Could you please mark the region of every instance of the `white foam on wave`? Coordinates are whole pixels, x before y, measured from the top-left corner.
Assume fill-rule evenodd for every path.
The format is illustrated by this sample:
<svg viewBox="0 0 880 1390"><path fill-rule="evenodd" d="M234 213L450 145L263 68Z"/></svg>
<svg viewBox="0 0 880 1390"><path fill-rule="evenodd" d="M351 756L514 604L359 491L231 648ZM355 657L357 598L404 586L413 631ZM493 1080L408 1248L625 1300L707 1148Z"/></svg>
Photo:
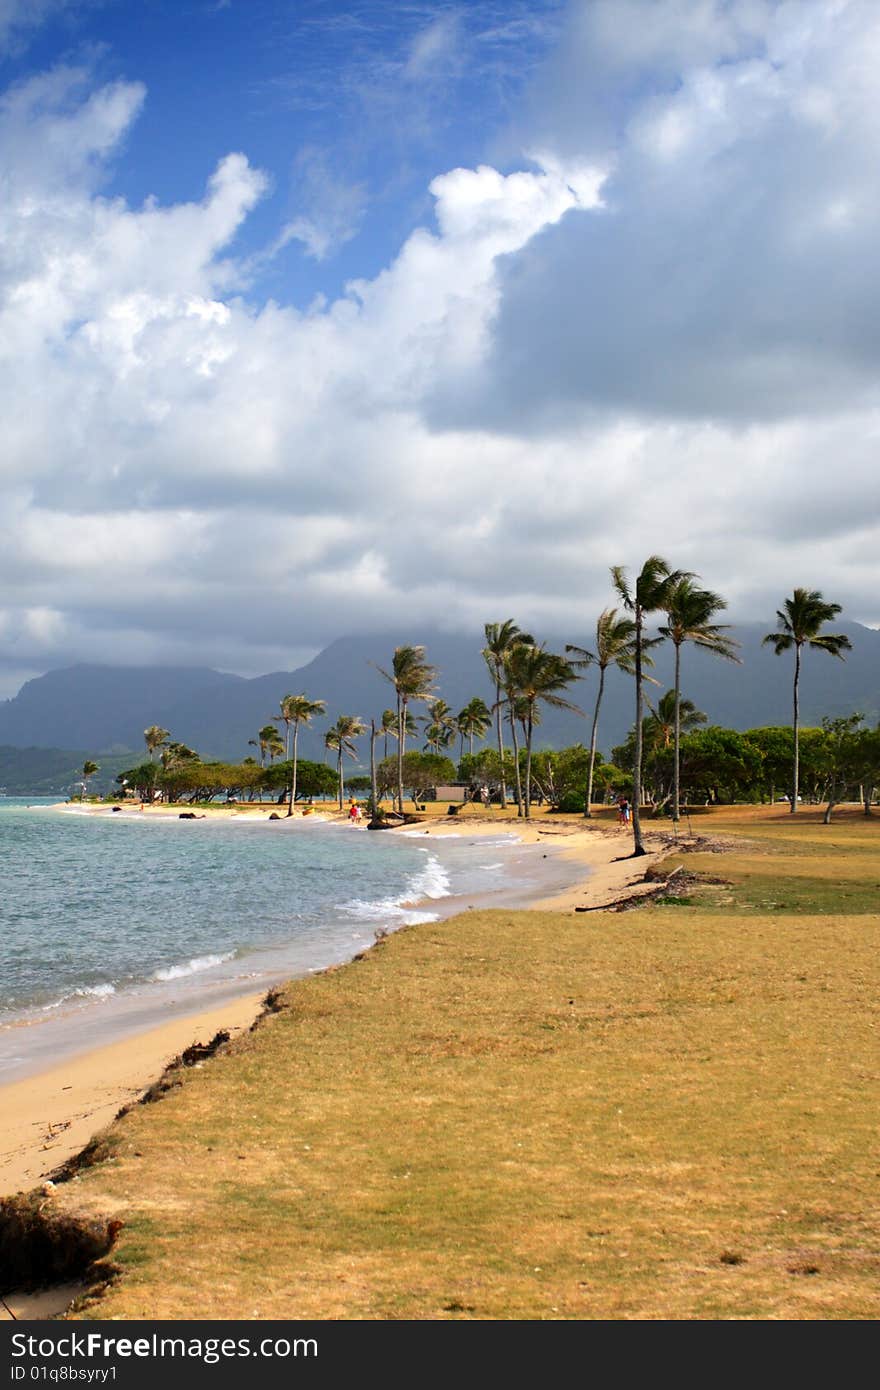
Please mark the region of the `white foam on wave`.
<svg viewBox="0 0 880 1390"><path fill-rule="evenodd" d="M479 866L481 870L486 871L501 870L504 866L501 862L497 863L489 864Z"/></svg>
<svg viewBox="0 0 880 1390"><path fill-rule="evenodd" d="M229 952L195 958L183 963L157 969L150 978L153 982L167 982L205 971L225 963L234 958L235 952Z"/></svg>
<svg viewBox="0 0 880 1390"><path fill-rule="evenodd" d="M410 902L424 898L434 899L449 896L451 891L449 874L437 858L425 848L422 852L429 856L425 868L414 876L410 883L408 894L402 901Z"/></svg>
<svg viewBox="0 0 880 1390"><path fill-rule="evenodd" d="M437 899L449 896L451 891L449 875L437 859L425 848L428 858L424 868L414 874L405 888L397 897L374 900L353 899L339 905L341 911L358 918L371 921L394 921L400 924L415 924L421 922L437 920L437 914L415 910L410 904L426 899Z"/></svg>
<svg viewBox="0 0 880 1390"><path fill-rule="evenodd" d="M68 994L41 1007L46 1012L55 1009L74 998L94 998L99 999L108 998L116 993L115 986L109 983L104 983L93 986L79 987L74 989Z"/></svg>

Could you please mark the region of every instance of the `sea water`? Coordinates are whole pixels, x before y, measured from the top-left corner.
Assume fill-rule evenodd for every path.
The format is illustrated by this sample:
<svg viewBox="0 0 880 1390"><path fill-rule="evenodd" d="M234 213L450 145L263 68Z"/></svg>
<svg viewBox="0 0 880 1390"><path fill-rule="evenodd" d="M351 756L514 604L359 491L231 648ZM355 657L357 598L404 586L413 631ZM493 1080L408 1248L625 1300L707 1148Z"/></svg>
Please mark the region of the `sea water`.
<svg viewBox="0 0 880 1390"><path fill-rule="evenodd" d="M339 823L240 817L188 820L123 811L58 810L32 799L2 798L0 812L0 1081L52 1060L56 1051L93 1046L121 1031L135 1031L176 1012L183 1013L351 958L374 942L377 932L437 917L448 903L468 905L513 884L521 897L535 884L525 855L513 836L484 837L370 833Z"/></svg>

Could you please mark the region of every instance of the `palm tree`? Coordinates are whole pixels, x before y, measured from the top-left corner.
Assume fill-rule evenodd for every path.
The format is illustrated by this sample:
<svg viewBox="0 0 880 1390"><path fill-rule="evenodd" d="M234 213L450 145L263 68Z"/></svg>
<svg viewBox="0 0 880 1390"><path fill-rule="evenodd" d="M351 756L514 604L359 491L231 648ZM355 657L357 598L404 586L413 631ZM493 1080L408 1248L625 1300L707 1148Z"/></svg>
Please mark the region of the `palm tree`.
<svg viewBox="0 0 880 1390"><path fill-rule="evenodd" d="M571 663L576 668L595 663L599 668L600 676L592 723L589 766L584 813L585 818L592 818L591 809L599 714L604 690L606 669L612 665L631 676L635 670L635 625L631 618L619 617L617 608L603 610L597 621L595 653L573 645L566 645L566 652L576 653L579 657ZM653 664L648 656L643 655L643 665Z"/></svg>
<svg viewBox="0 0 880 1390"><path fill-rule="evenodd" d="M297 697L287 693L280 701L280 714L271 717L274 722L279 724L283 723L285 727L285 756L288 761L291 755L290 740L290 728L293 721L293 716L291 712L291 704Z"/></svg>
<svg viewBox="0 0 880 1390"><path fill-rule="evenodd" d="M463 746L465 737L469 742L469 754L473 756L473 747L474 737L483 738L490 727L492 720L490 711L483 700L479 697L473 697L457 716L456 723L461 742L460 751L460 760L463 755Z"/></svg>
<svg viewBox="0 0 880 1390"><path fill-rule="evenodd" d="M403 813L403 768L404 742L407 729L407 717L409 701L424 700L431 694L436 673L435 668L425 661L425 646L402 645L396 648L394 652L391 673L377 667L381 674L394 686L397 698L398 775L397 782L398 810Z"/></svg>
<svg viewBox="0 0 880 1390"><path fill-rule="evenodd" d="M144 738L151 762L154 761L154 755L156 750L164 745L169 736L169 731L155 724L144 730Z"/></svg>
<svg viewBox="0 0 880 1390"><path fill-rule="evenodd" d="M454 736L455 728L455 720L450 707L444 700L438 699L428 705L429 715L423 718L426 738L426 748L431 749L439 754L442 748L448 747Z"/></svg>
<svg viewBox="0 0 880 1390"><path fill-rule="evenodd" d="M508 649L504 663L505 682L514 716L523 718L526 738L526 771L523 816L530 819L531 795L531 762L533 729L538 719L538 703L581 713L579 708L558 694L577 678L572 666L564 657L548 651L542 646L517 642Z"/></svg>
<svg viewBox="0 0 880 1390"><path fill-rule="evenodd" d="M82 772L83 783L82 784L82 799L85 800L87 793L87 784L89 778L99 771L99 766L94 761L86 760L83 765Z"/></svg>
<svg viewBox="0 0 880 1390"><path fill-rule="evenodd" d="M517 642L532 646L535 640L528 634L521 631L512 619L501 623L485 624L484 631L486 645L481 651L495 688L496 731L501 772L500 781L500 804L502 811L506 806L504 771L504 757L501 710L504 702L501 697L504 686L504 664L505 654Z"/></svg>
<svg viewBox="0 0 880 1390"><path fill-rule="evenodd" d="M396 711L392 709L385 709L383 713L380 727L380 731L384 737L383 758L387 758L388 754L388 735L396 736L398 725L398 719Z"/></svg>
<svg viewBox="0 0 880 1390"><path fill-rule="evenodd" d="M334 726L326 732L324 740L325 748L337 751L338 799L339 810L343 810L344 796L343 757L344 753L353 758L358 756L353 740L365 732L365 725L357 716L340 715Z"/></svg>
<svg viewBox="0 0 880 1390"><path fill-rule="evenodd" d="M688 641L725 659L738 662L736 651L738 643L728 636L729 625L717 625L712 622L713 617L728 606L720 596L710 591L699 588L694 581L695 577L684 575L671 589L664 606L668 622L659 629L661 635L673 642L675 650L674 693L675 707L673 795L673 823L680 821L680 740L681 736L680 705L680 670L681 648Z"/></svg>
<svg viewBox="0 0 880 1390"><path fill-rule="evenodd" d="M272 736L267 738L266 743L266 748L271 766L275 759L283 756L285 752L285 745L280 733L277 729L272 729Z"/></svg>
<svg viewBox="0 0 880 1390"><path fill-rule="evenodd" d="M803 588L795 588L791 599L785 599L782 610L777 610L778 631L765 635L763 645L772 645L777 655L795 648L795 662L793 692L793 723L794 749L791 812L795 813L797 809L799 778L799 682L802 650L805 646L822 650L842 660L844 651L851 650L851 642L845 634L820 634L821 627L841 612L841 605L825 602L820 591L809 591Z"/></svg>
<svg viewBox="0 0 880 1390"><path fill-rule="evenodd" d="M640 814L643 731L643 670L645 649L663 639L645 639L644 634L644 621L648 614L665 608L670 593L686 574L680 571L670 571L667 561L655 555L646 560L633 588L629 583L625 569L620 566L612 566L611 573L615 588L626 609L634 615L633 668L636 688L635 753L633 771L633 795L632 812L634 843L633 858L646 854L641 831Z"/></svg>
<svg viewBox="0 0 880 1390"><path fill-rule="evenodd" d="M680 692L670 689L663 694L655 706L645 697L650 712L644 721L644 744L653 752L665 751L676 742L676 727L685 734L708 722L708 716L690 700L681 696Z"/></svg>
<svg viewBox="0 0 880 1390"><path fill-rule="evenodd" d="M312 718L325 712L326 702L320 700L310 701L304 693L297 696L286 696L282 704L282 715L288 726L293 728L292 745L292 764L289 803L287 815L292 816L296 793L297 771L297 753L298 731L301 724L308 724Z"/></svg>
<svg viewBox="0 0 880 1390"><path fill-rule="evenodd" d="M272 762L278 751L284 751L283 744L280 740L278 731L273 724L266 724L258 732L257 738L248 740L249 746L258 747L260 755L260 764L261 768L265 766L265 758L268 753Z"/></svg>

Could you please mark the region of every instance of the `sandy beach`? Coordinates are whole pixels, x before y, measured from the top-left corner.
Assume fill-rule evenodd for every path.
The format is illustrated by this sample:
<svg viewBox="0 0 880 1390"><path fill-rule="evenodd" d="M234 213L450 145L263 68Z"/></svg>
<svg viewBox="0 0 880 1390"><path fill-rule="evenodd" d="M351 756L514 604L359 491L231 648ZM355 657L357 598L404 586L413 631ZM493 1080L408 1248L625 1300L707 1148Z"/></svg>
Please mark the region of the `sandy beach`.
<svg viewBox="0 0 880 1390"><path fill-rule="evenodd" d="M262 995L250 993L203 1011L191 1013L132 1036L70 1058L29 1078L0 1086L0 1196L39 1185L56 1168L83 1147L90 1137L110 1122L119 1108L140 1096L173 1057L194 1041L206 1042L222 1027L234 1034L249 1026L261 1009ZM642 880L647 867L668 849L668 837L656 831L646 836L650 854L637 860L629 859L630 836L601 822L588 826L574 818L539 816L529 822L469 810L454 819L438 816L425 822L424 828L411 826L389 834L470 837L497 836L500 831L513 834L537 856L541 845L572 862L575 877L565 890L551 896L533 895L527 905L564 911L608 905L623 897L651 890ZM177 808L150 808L148 815L178 815ZM266 817L265 809L249 811L242 808L233 813ZM324 820L338 817L321 813ZM214 815L231 815L226 809Z"/></svg>

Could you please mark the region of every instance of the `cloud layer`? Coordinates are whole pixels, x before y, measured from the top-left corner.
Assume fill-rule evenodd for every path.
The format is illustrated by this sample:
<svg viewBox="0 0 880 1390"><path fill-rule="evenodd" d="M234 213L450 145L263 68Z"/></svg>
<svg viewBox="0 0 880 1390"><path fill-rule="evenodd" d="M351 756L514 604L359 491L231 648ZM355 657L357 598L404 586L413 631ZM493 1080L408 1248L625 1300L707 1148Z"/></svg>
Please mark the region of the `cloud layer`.
<svg viewBox="0 0 880 1390"><path fill-rule="evenodd" d="M233 150L210 172L198 203L133 207L102 192L108 163L118 157L147 94L133 81L96 87L86 71L60 67L8 92L0 109L0 402L5 426L0 496L6 542L0 555L7 693L20 674L77 659L204 661L246 673L292 663L339 633L411 620L470 627L508 616L584 636L608 598L607 567L659 549L727 595L740 615L769 617L794 583L823 588L855 618L880 622L875 596L878 291L873 269L880 224L876 155L880 102L872 77L880 54L880 14L861 0L601 2L572 6L564 41L535 85L532 110L519 134L531 161L520 169L456 168L433 179L434 223L415 229L383 272L305 310L256 298L235 237L268 187L268 177ZM317 255L356 226L357 206L340 190L338 222L322 231L310 216L322 165L307 158L303 208L286 230Z"/></svg>

